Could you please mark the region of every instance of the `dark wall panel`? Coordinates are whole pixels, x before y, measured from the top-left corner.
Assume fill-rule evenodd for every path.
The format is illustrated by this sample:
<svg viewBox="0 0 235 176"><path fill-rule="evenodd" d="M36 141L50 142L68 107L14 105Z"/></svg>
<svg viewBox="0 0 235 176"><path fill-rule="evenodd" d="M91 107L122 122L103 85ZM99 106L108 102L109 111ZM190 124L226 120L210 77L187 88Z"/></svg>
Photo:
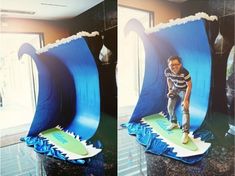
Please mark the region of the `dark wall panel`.
<svg viewBox="0 0 235 176"><path fill-rule="evenodd" d="M86 38L88 44L91 49L96 61L98 68L100 80L101 107L101 111L109 114L113 116L117 117L117 88L116 81L115 72L117 61L117 0L106 0L69 21L70 30L71 36L81 31L85 31L89 32L98 31L100 34L100 36L93 38ZM109 49L110 49L112 53L109 64L102 63L99 59L99 52L103 44Z"/></svg>
<svg viewBox="0 0 235 176"><path fill-rule="evenodd" d="M211 46L212 53L213 57L212 64L213 64L212 75L211 103L211 110L214 111L226 113L227 111L226 87L226 66L229 53L231 49L234 44L234 30L235 0L199 0L195 1L193 0L189 0L180 5L182 17L192 15L198 12L205 12L210 15L215 15L219 18L218 22L214 22L212 23L208 22L207 25L208 34ZM227 45L223 49L223 51L219 53L216 50L214 43L215 43L215 40L219 33L219 29Z"/></svg>

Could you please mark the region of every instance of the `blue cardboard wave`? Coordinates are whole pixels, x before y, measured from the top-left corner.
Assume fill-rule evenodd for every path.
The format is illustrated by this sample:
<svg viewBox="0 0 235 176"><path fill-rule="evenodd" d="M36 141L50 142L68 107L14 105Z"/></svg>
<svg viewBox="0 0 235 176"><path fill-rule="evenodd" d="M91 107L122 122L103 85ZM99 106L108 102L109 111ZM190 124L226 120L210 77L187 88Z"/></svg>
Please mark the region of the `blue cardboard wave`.
<svg viewBox="0 0 235 176"><path fill-rule="evenodd" d="M23 44L19 50L18 54L19 58L24 54L27 54L31 56L36 64L38 70L39 82L39 90L36 111L29 131L28 136L37 136L40 132L58 125L62 126L66 130L80 136L81 140L86 140L92 137L97 130L100 119L100 101L99 80L97 67L93 57L84 38L78 38L67 43L61 44L37 55L35 49L29 44Z"/></svg>

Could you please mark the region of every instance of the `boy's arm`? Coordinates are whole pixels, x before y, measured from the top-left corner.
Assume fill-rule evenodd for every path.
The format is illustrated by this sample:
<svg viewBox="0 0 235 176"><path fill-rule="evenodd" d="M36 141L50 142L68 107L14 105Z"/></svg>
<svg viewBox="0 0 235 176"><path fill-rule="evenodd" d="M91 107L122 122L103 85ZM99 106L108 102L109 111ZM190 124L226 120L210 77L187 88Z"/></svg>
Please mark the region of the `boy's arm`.
<svg viewBox="0 0 235 176"><path fill-rule="evenodd" d="M186 92L184 97L183 104L183 105L185 109L189 109L189 105L190 97L192 86L192 81L191 80L187 82L186 81L187 87Z"/></svg>
<svg viewBox="0 0 235 176"><path fill-rule="evenodd" d="M172 90L173 86L173 85L172 81L168 78L167 78L168 92L170 92Z"/></svg>

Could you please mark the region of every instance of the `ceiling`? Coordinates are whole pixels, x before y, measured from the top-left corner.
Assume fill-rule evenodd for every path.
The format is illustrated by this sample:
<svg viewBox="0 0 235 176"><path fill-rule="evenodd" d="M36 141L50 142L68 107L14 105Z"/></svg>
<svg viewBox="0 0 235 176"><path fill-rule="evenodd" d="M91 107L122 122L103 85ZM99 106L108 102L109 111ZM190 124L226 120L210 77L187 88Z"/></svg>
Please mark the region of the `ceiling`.
<svg viewBox="0 0 235 176"><path fill-rule="evenodd" d="M39 19L46 20L52 20L65 19L72 18L82 13L103 1L104 0L50 0L0 0L0 17L19 18Z"/></svg>

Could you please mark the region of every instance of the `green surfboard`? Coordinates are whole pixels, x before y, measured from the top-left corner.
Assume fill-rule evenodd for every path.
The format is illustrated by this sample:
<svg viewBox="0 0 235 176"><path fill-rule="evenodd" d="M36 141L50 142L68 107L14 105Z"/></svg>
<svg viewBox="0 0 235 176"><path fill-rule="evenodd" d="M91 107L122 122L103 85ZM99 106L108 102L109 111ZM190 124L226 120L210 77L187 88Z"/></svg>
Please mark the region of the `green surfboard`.
<svg viewBox="0 0 235 176"><path fill-rule="evenodd" d="M172 130L171 131L167 130L167 126L171 125L170 124L170 122L163 116L159 114L156 114L152 115L144 117L144 122L145 122L153 129L157 132L157 134L167 139L171 142L181 147L189 150L194 151L198 150L198 148L194 142L190 139L189 138L189 142L187 144L183 144L181 143L181 139L183 134L182 130L178 128L176 128Z"/></svg>
<svg viewBox="0 0 235 176"><path fill-rule="evenodd" d="M41 133L42 137L44 137L46 138L54 144L55 144L55 147L60 147L67 151L80 155L84 155L83 156L88 154L88 152L85 147L81 142L65 132L57 128L53 128L46 130L42 132Z"/></svg>

